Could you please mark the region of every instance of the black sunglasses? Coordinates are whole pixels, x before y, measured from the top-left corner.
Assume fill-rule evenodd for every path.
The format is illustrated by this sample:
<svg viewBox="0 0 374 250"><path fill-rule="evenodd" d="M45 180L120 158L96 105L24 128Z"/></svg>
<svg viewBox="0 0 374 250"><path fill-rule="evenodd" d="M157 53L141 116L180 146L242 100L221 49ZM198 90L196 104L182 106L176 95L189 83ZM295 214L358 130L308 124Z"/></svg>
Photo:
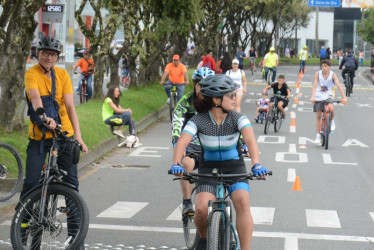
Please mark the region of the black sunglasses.
<svg viewBox="0 0 374 250"><path fill-rule="evenodd" d="M235 92L226 94L230 99L234 99L232 98L236 97L237 93Z"/></svg>

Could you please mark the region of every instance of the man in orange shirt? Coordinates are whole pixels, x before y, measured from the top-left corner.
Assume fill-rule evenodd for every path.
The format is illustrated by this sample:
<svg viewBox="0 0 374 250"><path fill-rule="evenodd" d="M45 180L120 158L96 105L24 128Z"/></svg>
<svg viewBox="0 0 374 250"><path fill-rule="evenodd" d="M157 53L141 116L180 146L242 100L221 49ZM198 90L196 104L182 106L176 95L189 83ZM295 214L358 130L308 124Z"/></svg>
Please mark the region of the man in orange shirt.
<svg viewBox="0 0 374 250"><path fill-rule="evenodd" d="M164 85L166 77L169 75L169 78L167 82L166 81L165 89L168 99L166 103L169 104L170 102L170 93L173 86L177 86L177 95L178 101L181 99L184 94L185 84L189 84L189 78L188 80L187 70L184 64L181 63L179 55L175 54L174 56L173 54L173 62L168 64L165 68L162 78L160 82L161 85Z"/></svg>
<svg viewBox="0 0 374 250"><path fill-rule="evenodd" d="M76 75L76 70L79 66L81 70L81 72L79 84L77 89L77 93L79 93L80 92L81 82L84 78L86 80L87 86L87 99L91 99L92 97L92 78L94 66L94 62L92 58L90 58L90 55L88 51L84 51L83 56L83 58L78 61L74 68L74 72Z"/></svg>

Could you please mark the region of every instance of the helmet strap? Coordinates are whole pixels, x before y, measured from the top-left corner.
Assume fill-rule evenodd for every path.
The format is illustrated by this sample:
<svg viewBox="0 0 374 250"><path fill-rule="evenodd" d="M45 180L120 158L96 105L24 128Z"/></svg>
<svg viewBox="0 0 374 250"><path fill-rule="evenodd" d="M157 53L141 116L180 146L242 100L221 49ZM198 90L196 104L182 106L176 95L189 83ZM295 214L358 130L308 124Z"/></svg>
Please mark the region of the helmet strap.
<svg viewBox="0 0 374 250"><path fill-rule="evenodd" d="M52 67L51 66L50 70L48 70L39 63L39 66L44 70L44 74L49 74L51 71Z"/></svg>
<svg viewBox="0 0 374 250"><path fill-rule="evenodd" d="M222 109L223 113L229 113L229 111L225 109L220 105L218 105L215 103L214 102L214 106ZM221 104L223 100L223 96L219 97L221 98Z"/></svg>

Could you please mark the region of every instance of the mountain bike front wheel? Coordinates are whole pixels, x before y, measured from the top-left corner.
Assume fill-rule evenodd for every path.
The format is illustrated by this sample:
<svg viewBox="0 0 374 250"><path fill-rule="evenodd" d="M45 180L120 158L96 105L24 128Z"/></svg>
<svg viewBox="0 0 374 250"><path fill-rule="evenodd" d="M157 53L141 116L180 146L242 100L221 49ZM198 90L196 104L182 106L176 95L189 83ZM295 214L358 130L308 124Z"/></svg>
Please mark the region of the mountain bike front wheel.
<svg viewBox="0 0 374 250"><path fill-rule="evenodd" d="M211 217L211 219L208 223L208 230L207 249L210 250L221 250L226 249L225 246L224 237L225 239L223 213L219 211L215 211Z"/></svg>
<svg viewBox="0 0 374 250"><path fill-rule="evenodd" d="M170 104L169 109L170 107L169 113L170 111L170 121L172 122L173 113L177 103L177 97L176 93L171 93L170 100Z"/></svg>
<svg viewBox="0 0 374 250"><path fill-rule="evenodd" d="M0 198L0 202L5 201L9 199L14 196L16 192L20 190L21 185L23 177L23 166L21 158L19 154L15 148L10 145L6 143L0 142Z"/></svg>
<svg viewBox="0 0 374 250"><path fill-rule="evenodd" d="M331 130L331 117L329 113L326 117L326 124L325 131L324 146L326 150L328 149L329 141L329 137Z"/></svg>
<svg viewBox="0 0 374 250"><path fill-rule="evenodd" d="M275 132L279 132L282 124L283 122L282 116L282 112L278 110L274 121L274 128Z"/></svg>
<svg viewBox="0 0 374 250"><path fill-rule="evenodd" d="M87 102L87 85L85 80L82 80L81 84L80 95L80 103L82 104Z"/></svg>
<svg viewBox="0 0 374 250"><path fill-rule="evenodd" d="M269 133L270 125L272 121L273 117L273 110L271 109L270 108L269 113L266 118L265 123L264 130L264 134L268 134Z"/></svg>
<svg viewBox="0 0 374 250"><path fill-rule="evenodd" d="M39 219L42 188L38 188L22 199L16 208L16 211L11 224L11 242L14 249L67 249L71 250L80 249L84 241L88 231L89 221L88 207L78 192L73 189L62 184L53 184L48 186L46 197L46 201L44 215L42 219L42 223L38 223Z"/></svg>

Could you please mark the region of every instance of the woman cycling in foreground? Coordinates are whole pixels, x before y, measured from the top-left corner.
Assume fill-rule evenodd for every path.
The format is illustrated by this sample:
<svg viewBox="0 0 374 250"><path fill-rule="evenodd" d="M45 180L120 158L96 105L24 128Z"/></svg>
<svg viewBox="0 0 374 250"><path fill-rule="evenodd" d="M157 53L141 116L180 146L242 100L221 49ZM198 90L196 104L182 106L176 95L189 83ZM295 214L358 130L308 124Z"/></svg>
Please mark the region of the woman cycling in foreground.
<svg viewBox="0 0 374 250"><path fill-rule="evenodd" d="M192 117L185 127L180 137L174 150L172 172L178 175L182 174L185 170L179 164L182 160L185 148L188 146L194 135L197 135L200 140L202 148L201 162L198 171L203 174L211 174L213 168L217 168L221 174L234 174L247 173L246 168L238 142L240 134L242 134L246 145L248 145L253 164L252 171L255 176L264 176L268 173L267 169L259 164L259 152L252 126L247 117L235 111L236 91L240 86L236 84L228 77L224 75L214 75L201 80L200 83L201 88L200 92L205 97L195 103L195 107L198 113ZM249 185L246 179L229 187L228 192L236 210L237 216L236 224L240 241L240 249L250 249L253 230L253 219L250 211L249 192ZM206 249L208 205L208 200L215 200L215 184L210 180L206 180L200 179L196 190L195 207L196 211L194 220L199 234L201 238L196 249Z"/></svg>

